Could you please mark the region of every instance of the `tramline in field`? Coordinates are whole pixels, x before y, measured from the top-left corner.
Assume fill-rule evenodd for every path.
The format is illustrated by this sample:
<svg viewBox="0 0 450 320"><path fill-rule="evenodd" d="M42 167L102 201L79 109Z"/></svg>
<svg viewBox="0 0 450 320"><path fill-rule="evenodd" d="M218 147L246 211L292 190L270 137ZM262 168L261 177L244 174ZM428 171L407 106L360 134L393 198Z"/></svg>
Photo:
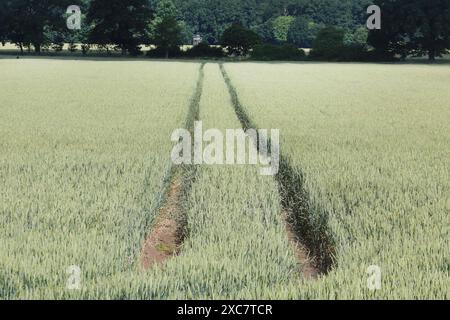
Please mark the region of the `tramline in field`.
<svg viewBox="0 0 450 320"><path fill-rule="evenodd" d="M215 63L139 61L81 61L42 59L0 59L0 110L0 298L147 299L274 299L361 298L434 299L449 298L450 244L449 216L450 170L449 90L448 66L362 64L264 63L224 63L222 69ZM278 176L262 176L255 165L200 165L183 173L189 184L180 197L185 236L178 254L143 271L139 262L144 240L155 225L156 215L165 201L174 165L171 160L172 134L178 127L191 131L194 121L202 121L203 129L239 130L246 126L245 119L255 125L254 129L271 128L280 130L281 167ZM285 219L293 207L305 214L298 221L317 243L333 247L332 265L316 278L305 277L306 262L299 261ZM373 272L380 273L380 286L369 286ZM285 208L287 195L292 208ZM301 192L303 198L290 197Z"/></svg>

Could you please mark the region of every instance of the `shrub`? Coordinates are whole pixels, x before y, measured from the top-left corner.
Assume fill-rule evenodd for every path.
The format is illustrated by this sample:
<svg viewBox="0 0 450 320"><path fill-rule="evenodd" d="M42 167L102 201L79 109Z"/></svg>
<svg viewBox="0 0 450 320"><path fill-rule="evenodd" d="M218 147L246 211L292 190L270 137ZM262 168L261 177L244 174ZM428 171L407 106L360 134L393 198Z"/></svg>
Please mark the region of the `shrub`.
<svg viewBox="0 0 450 320"><path fill-rule="evenodd" d="M77 45L75 43L71 42L70 44L69 42L68 49L71 53L72 51L72 53L77 51Z"/></svg>
<svg viewBox="0 0 450 320"><path fill-rule="evenodd" d="M342 51L344 47L344 31L340 29L333 27L327 27L321 30L320 30L316 38L313 43L313 48L310 54L310 58L317 60L323 60L334 61L338 60L341 56Z"/></svg>
<svg viewBox="0 0 450 320"><path fill-rule="evenodd" d="M219 58L224 56L224 53L222 47L213 47L204 42L203 42L186 51L185 55L188 57L194 57L215 58Z"/></svg>
<svg viewBox="0 0 450 320"><path fill-rule="evenodd" d="M83 55L86 55L89 51L91 47L91 45L89 44L83 44L82 43L81 48Z"/></svg>
<svg viewBox="0 0 450 320"><path fill-rule="evenodd" d="M183 53L182 52L179 46L173 46L168 48L168 53L165 47L158 47L147 52L147 56L154 58L167 58L167 52L169 56L173 58L174 57L181 57Z"/></svg>
<svg viewBox="0 0 450 320"><path fill-rule="evenodd" d="M140 46L133 46L129 48L128 51L131 56L138 56L143 54L143 53Z"/></svg>
<svg viewBox="0 0 450 320"><path fill-rule="evenodd" d="M367 45L368 35L368 29L365 27L359 27L361 28L357 28L354 32L347 32L344 37L344 44L347 45L352 45L356 44L363 45Z"/></svg>
<svg viewBox="0 0 450 320"><path fill-rule="evenodd" d="M376 62L393 62L398 60L393 55L382 51L376 50L369 50L371 51L367 51L365 55L365 61Z"/></svg>
<svg viewBox="0 0 450 320"><path fill-rule="evenodd" d="M251 54L253 60L267 61L276 60L286 60L295 61L304 60L306 56L305 52L301 49L299 49L295 46L287 44L282 46L267 44L262 44L264 45L259 45L254 48Z"/></svg>
<svg viewBox="0 0 450 320"><path fill-rule="evenodd" d="M56 44L52 44L51 48L56 52L59 52L63 51L64 43L54 43Z"/></svg>
<svg viewBox="0 0 450 320"><path fill-rule="evenodd" d="M337 60L342 61L364 61L368 60L367 49L366 45L360 44L350 44L348 45L344 45L341 49L338 56Z"/></svg>

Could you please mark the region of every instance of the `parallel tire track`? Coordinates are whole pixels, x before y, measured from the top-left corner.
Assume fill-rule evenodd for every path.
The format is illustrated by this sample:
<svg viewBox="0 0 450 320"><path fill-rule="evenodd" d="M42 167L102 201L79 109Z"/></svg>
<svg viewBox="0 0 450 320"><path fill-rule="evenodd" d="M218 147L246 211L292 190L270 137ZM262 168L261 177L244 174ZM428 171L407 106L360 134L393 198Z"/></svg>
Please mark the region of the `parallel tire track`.
<svg viewBox="0 0 450 320"><path fill-rule="evenodd" d="M280 168L279 173L275 177L278 183L282 204L284 211L282 215L285 222L287 235L294 248L298 261L302 265L303 275L308 278L314 278L320 274L325 274L329 272L335 264L335 245L328 229L328 223L327 219L322 219L316 223L317 219L312 219L313 213L310 206L308 193L304 186L304 180L303 173L291 165L289 160L280 150ZM224 79L229 91L234 108L244 130L253 129L259 129L251 120L245 108L240 101L237 92L230 79L222 63L221 62L220 67Z"/></svg>
<svg viewBox="0 0 450 320"><path fill-rule="evenodd" d="M168 259L180 252L187 232L186 223L186 209L183 205L185 196L188 194L195 177L195 173L196 167L192 165L175 166L171 165L167 179L169 182L167 186L164 190L164 200L159 209L152 227L143 244L140 256L140 266L145 270L155 265L162 264ZM190 103L186 120L185 125L188 130L193 131L194 122L199 119L199 105L203 90L204 68L205 63L202 63L199 70L199 75L195 91Z"/></svg>

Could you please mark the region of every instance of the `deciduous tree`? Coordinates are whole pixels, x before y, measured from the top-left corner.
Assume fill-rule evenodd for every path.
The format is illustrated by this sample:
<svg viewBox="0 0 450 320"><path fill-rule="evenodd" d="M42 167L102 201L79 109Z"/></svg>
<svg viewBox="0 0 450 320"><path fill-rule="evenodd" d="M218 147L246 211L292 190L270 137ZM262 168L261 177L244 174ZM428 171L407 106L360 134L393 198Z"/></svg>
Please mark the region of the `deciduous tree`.
<svg viewBox="0 0 450 320"><path fill-rule="evenodd" d="M123 56L128 52L136 52L137 48L140 44L148 42L148 27L151 20L151 12L148 0L92 0L87 17L88 23L93 25L89 38L90 42L102 45L106 45L111 44L116 46L121 49Z"/></svg>
<svg viewBox="0 0 450 320"><path fill-rule="evenodd" d="M434 61L436 57L441 55L446 49L450 48L450 0L377 0L376 4L380 6L382 14L382 28L379 30L372 30L369 35L368 42L380 52L389 55L393 55L398 54L405 58L408 54L419 55L428 55L430 61Z"/></svg>
<svg viewBox="0 0 450 320"><path fill-rule="evenodd" d="M156 45L164 50L165 54L165 58L169 58L169 54L170 48L180 45L181 32L181 28L177 20L174 16L164 16L164 18L156 25L155 30L154 41Z"/></svg>
<svg viewBox="0 0 450 320"><path fill-rule="evenodd" d="M344 30L333 27L326 27L319 32L313 44L313 48L310 54L312 58L320 60L334 60L339 58L342 50L344 46Z"/></svg>
<svg viewBox="0 0 450 320"><path fill-rule="evenodd" d="M8 17L6 18L7 32L7 36L10 41L18 45L23 52L23 45L33 44L36 52L40 53L42 46L51 42L51 35L53 31L61 29L61 26L65 24L63 17L64 12L67 8L69 2L75 1L61 0L15 0L8 2Z"/></svg>
<svg viewBox="0 0 450 320"><path fill-rule="evenodd" d="M224 31L221 41L222 46L226 47L230 54L239 55L247 55L253 47L261 42L260 37L254 32L246 28L239 24L234 24Z"/></svg>
<svg viewBox="0 0 450 320"><path fill-rule="evenodd" d="M322 25L318 25L308 18L304 16L298 16L292 24L288 32L287 38L288 42L297 46L297 47L308 48L312 46L313 41L317 35L317 34L323 27Z"/></svg>

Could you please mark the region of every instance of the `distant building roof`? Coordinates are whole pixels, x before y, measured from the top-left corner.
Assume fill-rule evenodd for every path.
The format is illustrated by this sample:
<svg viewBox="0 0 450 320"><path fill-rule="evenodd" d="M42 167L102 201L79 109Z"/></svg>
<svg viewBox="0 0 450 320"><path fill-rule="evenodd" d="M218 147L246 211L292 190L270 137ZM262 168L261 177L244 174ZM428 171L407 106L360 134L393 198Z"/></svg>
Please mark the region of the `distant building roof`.
<svg viewBox="0 0 450 320"><path fill-rule="evenodd" d="M200 44L203 40L204 39L200 36L202 35L197 34L193 36L193 44L194 46Z"/></svg>

